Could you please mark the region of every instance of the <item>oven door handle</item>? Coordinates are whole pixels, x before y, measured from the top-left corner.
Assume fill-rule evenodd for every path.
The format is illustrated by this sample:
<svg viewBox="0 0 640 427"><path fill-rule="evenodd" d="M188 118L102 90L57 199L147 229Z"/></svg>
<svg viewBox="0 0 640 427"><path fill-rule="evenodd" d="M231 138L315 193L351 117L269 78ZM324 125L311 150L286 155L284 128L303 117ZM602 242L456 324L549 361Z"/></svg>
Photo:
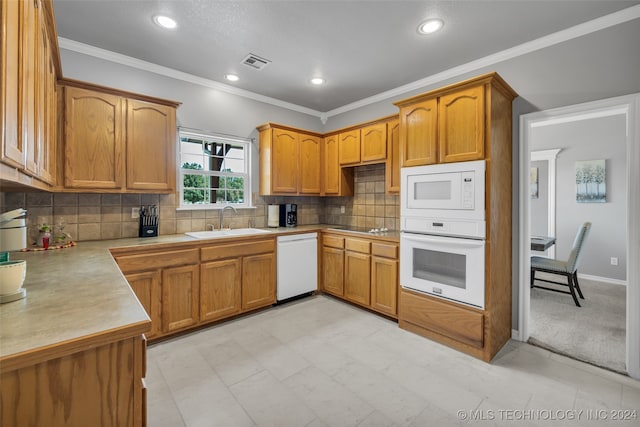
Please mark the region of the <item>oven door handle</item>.
<svg viewBox="0 0 640 427"><path fill-rule="evenodd" d="M401 239L422 243L444 245L451 247L466 248L477 248L484 247L486 241L482 240L459 238L443 237L428 235L430 236L402 233Z"/></svg>

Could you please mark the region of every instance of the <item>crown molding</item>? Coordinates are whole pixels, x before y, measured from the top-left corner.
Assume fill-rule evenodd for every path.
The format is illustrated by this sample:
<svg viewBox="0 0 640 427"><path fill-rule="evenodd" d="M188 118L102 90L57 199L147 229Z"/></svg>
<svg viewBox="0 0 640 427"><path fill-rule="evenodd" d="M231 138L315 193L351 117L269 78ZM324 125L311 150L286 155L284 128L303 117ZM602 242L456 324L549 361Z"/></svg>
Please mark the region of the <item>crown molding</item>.
<svg viewBox="0 0 640 427"><path fill-rule="evenodd" d="M58 38L60 48L84 54L161 75L199 85L317 117L325 124L328 118L378 102L398 96L486 67L579 37L636 19L640 18L640 5L636 5L608 15L574 26L467 63L390 90L374 95L326 112L322 112L312 109L224 84L213 80L200 77L173 69L61 37Z"/></svg>
<svg viewBox="0 0 640 427"><path fill-rule="evenodd" d="M60 48L94 57L149 72L202 86L269 104L320 118L322 113L318 111L305 107L228 85L209 79L197 76L153 63L79 42L61 37L58 38Z"/></svg>
<svg viewBox="0 0 640 427"><path fill-rule="evenodd" d="M489 66L548 47L610 27L640 18L640 4L622 10L542 37L461 65L413 82L337 108L326 112L326 116L330 117L411 92L469 72Z"/></svg>

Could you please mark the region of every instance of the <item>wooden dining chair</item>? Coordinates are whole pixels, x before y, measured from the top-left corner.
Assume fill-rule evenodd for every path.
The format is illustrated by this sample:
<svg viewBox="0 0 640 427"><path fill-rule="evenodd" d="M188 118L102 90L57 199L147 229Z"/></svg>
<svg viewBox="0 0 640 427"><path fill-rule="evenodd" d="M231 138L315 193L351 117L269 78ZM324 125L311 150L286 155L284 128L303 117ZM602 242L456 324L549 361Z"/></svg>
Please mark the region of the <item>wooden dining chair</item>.
<svg viewBox="0 0 640 427"><path fill-rule="evenodd" d="M578 283L577 274L577 270L583 247L591 227L591 222L585 222L578 231L574 240L572 248L567 261L558 260L535 256L531 257L531 288L538 288L572 295L574 301L577 306L581 307L578 299L576 295L576 291L582 300L584 297ZM566 277L567 283L537 278L535 278L535 271L550 273ZM536 280L540 281L569 287L569 291L541 286L533 284Z"/></svg>

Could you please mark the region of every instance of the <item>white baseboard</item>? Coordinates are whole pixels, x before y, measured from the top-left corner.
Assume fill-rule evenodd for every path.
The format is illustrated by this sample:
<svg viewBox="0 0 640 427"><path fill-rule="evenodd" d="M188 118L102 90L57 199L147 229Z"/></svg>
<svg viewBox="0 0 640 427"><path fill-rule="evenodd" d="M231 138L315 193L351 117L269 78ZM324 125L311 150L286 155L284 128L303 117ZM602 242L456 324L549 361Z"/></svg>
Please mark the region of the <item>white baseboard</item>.
<svg viewBox="0 0 640 427"><path fill-rule="evenodd" d="M519 330L512 329L512 334L511 338L518 341L522 341L522 338Z"/></svg>
<svg viewBox="0 0 640 427"><path fill-rule="evenodd" d="M582 279L591 280L603 282L605 283L618 285L627 286L627 281L618 279L615 279L597 276L593 275L581 274L579 273L577 278Z"/></svg>

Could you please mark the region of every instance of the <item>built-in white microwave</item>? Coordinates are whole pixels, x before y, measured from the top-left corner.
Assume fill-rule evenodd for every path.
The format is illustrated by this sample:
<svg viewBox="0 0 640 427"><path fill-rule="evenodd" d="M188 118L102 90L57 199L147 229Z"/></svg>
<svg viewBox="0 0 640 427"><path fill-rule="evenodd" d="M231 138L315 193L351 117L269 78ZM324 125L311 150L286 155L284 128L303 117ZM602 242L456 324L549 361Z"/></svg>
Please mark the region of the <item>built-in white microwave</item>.
<svg viewBox="0 0 640 427"><path fill-rule="evenodd" d="M401 230L408 232L446 235L484 239L486 235L485 224L485 160L401 168Z"/></svg>

